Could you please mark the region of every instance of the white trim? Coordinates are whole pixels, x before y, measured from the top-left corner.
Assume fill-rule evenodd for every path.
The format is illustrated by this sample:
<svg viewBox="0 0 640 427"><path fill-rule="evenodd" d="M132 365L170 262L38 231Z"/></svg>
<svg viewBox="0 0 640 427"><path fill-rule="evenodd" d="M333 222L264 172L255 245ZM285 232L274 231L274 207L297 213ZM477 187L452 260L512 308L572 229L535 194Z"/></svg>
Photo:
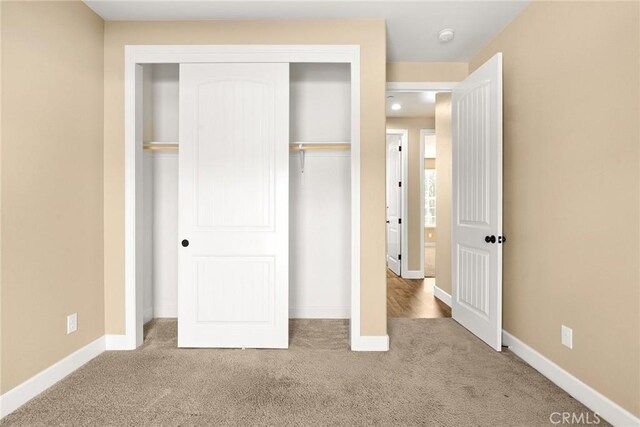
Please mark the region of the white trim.
<svg viewBox="0 0 640 427"><path fill-rule="evenodd" d="M425 277L423 271L415 270L408 270L404 272L403 273L401 277L407 279L424 279ZM424 261L424 255L423 258L423 263Z"/></svg>
<svg viewBox="0 0 640 427"><path fill-rule="evenodd" d="M387 91L403 92L404 91L410 92L417 91L434 91L451 92L460 82L387 82L386 87Z"/></svg>
<svg viewBox="0 0 640 427"><path fill-rule="evenodd" d="M104 335L71 354L0 396L0 419L4 417L17 409L82 366L105 351L105 342Z"/></svg>
<svg viewBox="0 0 640 427"><path fill-rule="evenodd" d="M353 351L389 351L389 338L388 334L383 336L360 336L353 340L352 338L351 349Z"/></svg>
<svg viewBox="0 0 640 427"><path fill-rule="evenodd" d="M408 278L405 274L408 270L408 239L407 226L409 213L408 212L408 199L407 195L408 181L408 129L386 129L386 135L400 135L401 139L401 160L402 164L401 179L402 184L401 189L401 214L400 212L401 223L399 224L401 232L401 245L400 276L403 278Z"/></svg>
<svg viewBox="0 0 640 427"><path fill-rule="evenodd" d="M125 50L125 98L125 300L125 333L122 338L112 338L108 341L113 344L113 349L133 349L142 344L142 327L141 286L136 286L141 280L140 257L135 256L141 247L139 242L141 218L136 207L141 205L141 193L140 189L141 175L142 145L141 126L136 126L136 117L140 117L139 92L141 88L142 63L183 63L246 62L347 63L351 65L351 257L351 302L350 325L351 347L355 348L360 339L360 232L360 45L126 45Z"/></svg>
<svg viewBox="0 0 640 427"><path fill-rule="evenodd" d="M289 307L289 317L292 319L349 319L350 315L350 306L345 306L343 307Z"/></svg>
<svg viewBox="0 0 640 427"><path fill-rule="evenodd" d="M451 295L444 291L436 285L434 285L433 292L435 297L450 307L451 307L452 303L452 299Z"/></svg>
<svg viewBox="0 0 640 427"><path fill-rule="evenodd" d="M127 336L123 334L124 335L105 335L105 348L107 351L118 350L131 350L129 344L129 340Z"/></svg>
<svg viewBox="0 0 640 427"><path fill-rule="evenodd" d="M577 378L511 334L503 330L502 335L503 344L509 347L509 350L515 354L569 394L609 422L616 426L640 426L640 419L634 415Z"/></svg>

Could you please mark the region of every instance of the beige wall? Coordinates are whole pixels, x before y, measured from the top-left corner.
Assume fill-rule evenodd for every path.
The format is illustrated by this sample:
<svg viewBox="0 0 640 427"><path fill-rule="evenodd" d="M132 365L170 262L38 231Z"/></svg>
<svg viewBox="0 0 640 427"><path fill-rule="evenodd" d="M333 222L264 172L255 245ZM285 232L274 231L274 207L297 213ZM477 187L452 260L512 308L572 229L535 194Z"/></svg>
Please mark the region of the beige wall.
<svg viewBox="0 0 640 427"><path fill-rule="evenodd" d="M386 39L384 20L363 20L358 21L236 21L162 22L105 22L105 61L104 162L105 310L106 334L124 334L124 155L123 68L124 44L361 44L361 333L365 335L386 335L385 230L385 141L384 123Z"/></svg>
<svg viewBox="0 0 640 427"><path fill-rule="evenodd" d="M81 2L2 2L1 30L2 34L2 130L1 188L2 218L2 340L1 393L5 392L104 334L102 193L103 81L103 21ZM78 312L78 331L70 335L66 335L66 315Z"/></svg>
<svg viewBox="0 0 640 427"><path fill-rule="evenodd" d="M457 82L463 80L468 74L468 63L449 63L427 62L389 62L387 65L387 82Z"/></svg>
<svg viewBox="0 0 640 427"><path fill-rule="evenodd" d="M640 13L638 2L533 2L495 39L472 60L471 69L475 69L496 52L504 52L504 228L508 241L504 248L504 326L506 330L635 415L640 417L640 314L639 237L640 233L639 186ZM573 329L573 350L563 347L560 342L560 328L563 323Z"/></svg>
<svg viewBox="0 0 640 427"><path fill-rule="evenodd" d="M421 246L421 234L425 231L421 228L420 211L420 207L424 197L420 193L420 169L424 167L424 159L420 157L420 129L434 129L434 118L394 118L390 117L386 119L386 125L387 129L404 129L408 130L408 181L407 189L408 215L405 215L407 223L408 251L408 270L419 270L421 260L424 250Z"/></svg>
<svg viewBox="0 0 640 427"><path fill-rule="evenodd" d="M424 239L426 243L435 243L436 241L436 228L434 227L425 227L424 232Z"/></svg>
<svg viewBox="0 0 640 427"><path fill-rule="evenodd" d="M436 232L437 249L436 258L436 286L451 295L451 179L452 157L451 134L451 95L447 93L438 93L436 97L436 116L435 120L436 140L436 218L437 223Z"/></svg>

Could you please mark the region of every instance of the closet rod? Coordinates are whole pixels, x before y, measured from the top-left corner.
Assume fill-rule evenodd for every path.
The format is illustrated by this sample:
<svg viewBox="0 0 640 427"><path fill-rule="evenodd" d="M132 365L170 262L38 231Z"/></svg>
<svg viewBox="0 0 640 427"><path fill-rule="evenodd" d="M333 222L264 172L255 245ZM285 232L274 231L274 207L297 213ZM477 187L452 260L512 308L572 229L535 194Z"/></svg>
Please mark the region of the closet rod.
<svg viewBox="0 0 640 427"><path fill-rule="evenodd" d="M350 144L290 144L290 151L300 151L321 150L350 150L351 147Z"/></svg>
<svg viewBox="0 0 640 427"><path fill-rule="evenodd" d="M321 150L350 150L351 146L348 144L317 144L313 145L307 144L297 144L293 145L293 143L290 147L290 151L298 151ZM143 150L164 151L173 151L179 149L177 144L156 144L154 145L143 145Z"/></svg>
<svg viewBox="0 0 640 427"><path fill-rule="evenodd" d="M146 144L148 145L143 145L143 149L145 150L160 151L171 151L178 150L178 144L152 144L154 145Z"/></svg>

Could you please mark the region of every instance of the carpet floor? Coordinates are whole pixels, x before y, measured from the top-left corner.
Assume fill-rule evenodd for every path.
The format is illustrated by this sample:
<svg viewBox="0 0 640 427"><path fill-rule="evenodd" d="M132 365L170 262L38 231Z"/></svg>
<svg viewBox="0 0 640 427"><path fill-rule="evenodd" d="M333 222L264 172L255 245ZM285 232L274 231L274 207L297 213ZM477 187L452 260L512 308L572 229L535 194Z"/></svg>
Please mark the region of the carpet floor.
<svg viewBox="0 0 640 427"><path fill-rule="evenodd" d="M176 321L159 319L150 323L143 346L136 351L104 353L1 421L0 426L168 426L193 425L230 426L258 425L291 426L327 425L332 426L549 426L552 412L591 412L509 351L495 352L451 319L389 319L391 350L385 353L358 353L348 351L348 322L340 320L291 320L290 350L176 349Z"/></svg>

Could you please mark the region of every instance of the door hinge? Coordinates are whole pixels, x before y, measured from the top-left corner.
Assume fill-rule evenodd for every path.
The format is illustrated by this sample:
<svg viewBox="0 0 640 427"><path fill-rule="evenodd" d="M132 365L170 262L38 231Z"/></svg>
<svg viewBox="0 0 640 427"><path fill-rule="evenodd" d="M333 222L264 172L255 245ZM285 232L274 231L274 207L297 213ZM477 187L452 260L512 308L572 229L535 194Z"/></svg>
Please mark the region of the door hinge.
<svg viewBox="0 0 640 427"><path fill-rule="evenodd" d="M402 224L402 219L400 218L398 218L398 224Z"/></svg>
<svg viewBox="0 0 640 427"><path fill-rule="evenodd" d="M402 187L402 183L400 180L398 183L399 188L400 187Z"/></svg>
<svg viewBox="0 0 640 427"><path fill-rule="evenodd" d="M401 260L401 254L398 254L398 260Z"/></svg>

